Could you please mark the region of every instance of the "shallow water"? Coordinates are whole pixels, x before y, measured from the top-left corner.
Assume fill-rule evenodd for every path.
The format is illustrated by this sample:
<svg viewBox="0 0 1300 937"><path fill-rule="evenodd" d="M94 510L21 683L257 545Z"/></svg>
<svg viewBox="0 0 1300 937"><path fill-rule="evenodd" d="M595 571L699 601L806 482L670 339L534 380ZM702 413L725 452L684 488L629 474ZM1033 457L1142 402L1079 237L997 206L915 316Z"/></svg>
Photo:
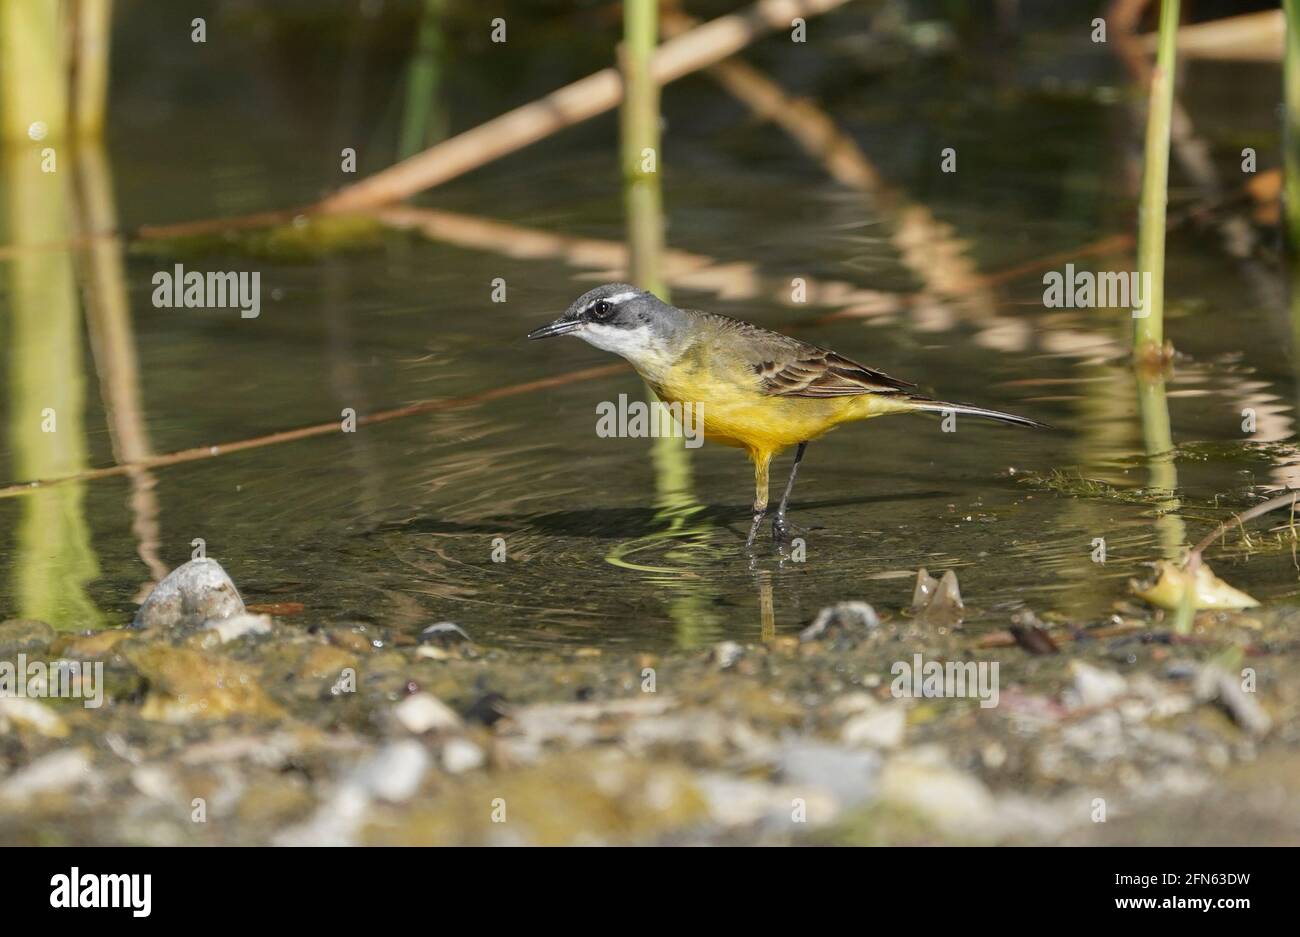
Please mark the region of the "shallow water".
<svg viewBox="0 0 1300 937"><path fill-rule="evenodd" d="M844 428L809 447L791 510L808 548L805 562L742 551L753 475L738 451L712 447L657 462L652 440L598 438L596 404L643 392L632 371L579 373L615 360L573 339L529 344L522 337L596 282L625 275L608 260L624 235L611 115L442 187L419 201L437 235L381 230L317 257L132 242L123 260L139 418L125 419L116 381L132 379L69 278L88 284L89 250L25 250L0 254L1 482L30 480L30 466L74 469L113 464L133 424L153 454L226 443L421 401L504 394L374 425L0 499L0 617L40 617L68 629L126 623L154 570L179 565L201 537L253 602L303 602L303 621L373 619L412 627L453 619L486 644L684 645L796 631L825 603L855 597L892 611L907 606L916 569L957 569L974 628L999 626L1022 603L1043 614L1096 619L1127 594L1127 580L1266 490L1296 481L1294 355L1277 273L1227 258L1214 235L1183 228L1170 237L1167 333L1183 355L1167 387L1174 457L1150 459L1125 351L1131 324L1125 311L1044 309L1039 258L1125 270L1130 248L1085 257L1080 248L1132 228L1126 157L1137 137L1125 79L1111 55L1051 24L1011 63L986 36L951 56L863 76L860 21L846 14L843 41L811 72L789 50L766 45L754 59L796 93L820 100L907 201L904 211L836 184L777 129L754 119L703 76L668 88L663 181L670 249L710 258L731 275L674 282L672 299L788 331L952 399L1025 414L1055 425L1047 432L962 421L954 434L927 417L896 417ZM362 32L322 15L345 69L242 24L256 40L185 57L149 33L164 27L133 15L107 154L122 228L299 204L338 184L337 150L356 145L367 170L391 160L404 45L387 19ZM487 50L457 62L450 119L455 130L605 63L589 38L576 31L520 43L521 67L508 83ZM1270 89L1242 101L1199 92L1230 81L1280 88L1275 68L1194 65L1190 106L1226 190L1236 191L1240 146L1258 146L1265 167L1278 145ZM263 311L154 309L151 276L179 262L198 270L259 270ZM1228 580L1263 599L1291 602L1300 590L1292 552L1280 547L1216 567ZM61 184L10 168L5 244L47 243L60 235L22 219L33 186ZM899 235L923 205L952 236L921 261L900 248ZM794 277L871 291L854 302L783 303ZM148 75L164 62L196 94L186 110ZM1072 496L1059 479L1097 479L1132 497ZM1173 212L1199 197L1175 164ZM957 148L958 172L938 173L939 149ZM55 434L35 433L47 405L59 412ZM508 391L563 374L578 377L539 391ZM505 278L507 302L492 302L493 279ZM1257 432L1241 431L1245 407L1257 412ZM1096 537L1106 538L1107 563L1092 562ZM789 454L773 467L773 489L783 484Z"/></svg>

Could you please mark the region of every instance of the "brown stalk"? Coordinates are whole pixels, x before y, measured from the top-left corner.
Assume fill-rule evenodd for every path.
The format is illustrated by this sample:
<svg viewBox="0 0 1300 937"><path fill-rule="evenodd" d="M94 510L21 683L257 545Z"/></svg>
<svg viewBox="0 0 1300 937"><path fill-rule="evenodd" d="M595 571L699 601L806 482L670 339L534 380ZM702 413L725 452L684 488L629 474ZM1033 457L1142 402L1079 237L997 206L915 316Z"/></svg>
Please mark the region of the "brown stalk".
<svg viewBox="0 0 1300 937"><path fill-rule="evenodd" d="M202 460L276 444L322 436L341 431L340 420L326 422L227 443L195 447L171 453L146 457L134 462L102 467L64 477L19 483L0 488L0 498L10 497L68 482L85 481L132 474L141 470ZM438 400L424 401L357 417L357 426L369 426L415 415L463 408L501 399L610 375L626 369L628 365L620 363L578 370L555 376L492 389L474 394Z"/></svg>

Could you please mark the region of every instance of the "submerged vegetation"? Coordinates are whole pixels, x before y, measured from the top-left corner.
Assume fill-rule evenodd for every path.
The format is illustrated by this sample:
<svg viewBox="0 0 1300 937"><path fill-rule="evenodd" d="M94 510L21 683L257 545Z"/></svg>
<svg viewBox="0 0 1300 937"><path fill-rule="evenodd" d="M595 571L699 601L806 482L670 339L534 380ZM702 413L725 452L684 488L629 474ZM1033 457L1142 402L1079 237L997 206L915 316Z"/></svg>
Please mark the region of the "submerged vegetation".
<svg viewBox="0 0 1300 937"><path fill-rule="evenodd" d="M378 219L363 215L309 216L303 215L283 224L149 238L136 241L129 246L130 254L161 259L191 259L234 255L273 262L319 261L359 250L375 250L383 245L385 227Z"/></svg>

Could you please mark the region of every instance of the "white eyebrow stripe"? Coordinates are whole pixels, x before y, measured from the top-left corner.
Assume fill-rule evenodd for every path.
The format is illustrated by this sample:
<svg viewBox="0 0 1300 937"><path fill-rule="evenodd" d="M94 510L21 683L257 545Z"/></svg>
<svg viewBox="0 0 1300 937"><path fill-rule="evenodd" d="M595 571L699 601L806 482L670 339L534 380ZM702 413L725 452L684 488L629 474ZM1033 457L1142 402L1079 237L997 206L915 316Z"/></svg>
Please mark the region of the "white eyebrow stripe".
<svg viewBox="0 0 1300 937"><path fill-rule="evenodd" d="M615 304L634 297L638 295L638 293L634 291L629 291L603 298L606 301Z"/></svg>

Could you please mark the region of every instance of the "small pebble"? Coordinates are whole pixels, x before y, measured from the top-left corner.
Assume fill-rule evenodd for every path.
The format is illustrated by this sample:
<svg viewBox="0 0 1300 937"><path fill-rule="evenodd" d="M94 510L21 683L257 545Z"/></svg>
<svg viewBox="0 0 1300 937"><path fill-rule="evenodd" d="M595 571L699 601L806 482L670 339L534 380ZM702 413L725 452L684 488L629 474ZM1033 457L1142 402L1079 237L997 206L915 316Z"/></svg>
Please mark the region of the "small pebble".
<svg viewBox="0 0 1300 937"><path fill-rule="evenodd" d="M811 624L800 633L799 640L805 642L815 640L825 636L833 630L858 631L867 631L877 628L880 623L878 616L870 604L858 600L840 603L822 609Z"/></svg>
<svg viewBox="0 0 1300 937"><path fill-rule="evenodd" d="M133 623L135 628L172 627L197 627L208 621L228 618L245 613L245 605L234 583L216 560L207 558L192 560L175 569L156 586L138 610Z"/></svg>
<svg viewBox="0 0 1300 937"><path fill-rule="evenodd" d="M36 700L18 697L0 696L0 732L8 731L12 727L29 730L48 738L62 738L67 736L70 730L65 720L49 706Z"/></svg>
<svg viewBox="0 0 1300 937"><path fill-rule="evenodd" d="M450 622L439 622L424 628L419 635L419 643L445 648L463 644L471 643L469 636L464 630L454 623Z"/></svg>
<svg viewBox="0 0 1300 937"><path fill-rule="evenodd" d="M1272 729L1272 719L1259 703L1254 695L1242 689L1240 679L1217 665L1206 665L1195 680L1196 695L1200 700L1217 702L1243 730L1257 737L1267 734Z"/></svg>
<svg viewBox="0 0 1300 937"><path fill-rule="evenodd" d="M741 645L733 641L724 641L714 646L712 650L712 661L721 669L727 669L731 667L743 656L744 650Z"/></svg>
<svg viewBox="0 0 1300 937"><path fill-rule="evenodd" d="M848 745L888 749L896 748L902 743L906 725L906 713L904 707L896 703L853 716L844 725L841 731L841 738Z"/></svg>
<svg viewBox="0 0 1300 937"><path fill-rule="evenodd" d="M393 802L405 801L415 794L429 766L430 758L428 753L420 743L414 740L404 740L389 744L357 768L350 780L351 784L377 799Z"/></svg>
<svg viewBox="0 0 1300 937"><path fill-rule="evenodd" d="M1073 688L1073 703L1086 708L1106 705L1129 691L1128 683L1123 676L1112 671L1104 670L1076 660L1071 662L1070 669L1074 679Z"/></svg>
<svg viewBox="0 0 1300 937"><path fill-rule="evenodd" d="M441 754L441 761L443 769L450 774L460 774L481 768L486 760L483 750L477 745L467 739L456 737L447 741L443 746Z"/></svg>
<svg viewBox="0 0 1300 937"><path fill-rule="evenodd" d="M272 630L272 619L267 615L239 614L226 619L209 620L204 627L215 632L223 644L251 635L262 635L269 634Z"/></svg>
<svg viewBox="0 0 1300 937"><path fill-rule="evenodd" d="M25 619L10 619L0 623L0 656L13 657L20 653L30 654L43 651L57 637L54 629L48 624L41 621Z"/></svg>
<svg viewBox="0 0 1300 937"><path fill-rule="evenodd" d="M54 752L39 758L10 775L0 786L0 798L21 801L26 800L41 794L67 791L76 788L88 780L92 768L90 760L81 749L69 749Z"/></svg>
<svg viewBox="0 0 1300 937"><path fill-rule="evenodd" d="M459 715L429 693L419 692L406 698L394 708L393 712L399 723L410 732L417 734L435 730L448 730L457 728L462 724Z"/></svg>

